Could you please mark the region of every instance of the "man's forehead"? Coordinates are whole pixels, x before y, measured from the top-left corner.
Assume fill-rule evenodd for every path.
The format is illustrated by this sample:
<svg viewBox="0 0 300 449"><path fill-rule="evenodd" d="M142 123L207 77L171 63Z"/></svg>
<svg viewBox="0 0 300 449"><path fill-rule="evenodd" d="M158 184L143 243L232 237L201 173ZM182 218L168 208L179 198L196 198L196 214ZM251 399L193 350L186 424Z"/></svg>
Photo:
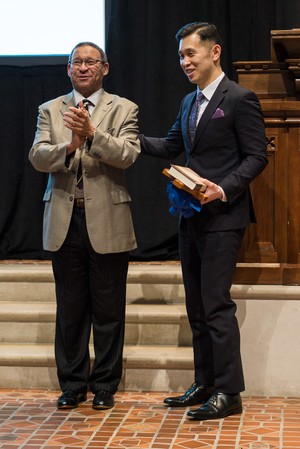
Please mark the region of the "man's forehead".
<svg viewBox="0 0 300 449"><path fill-rule="evenodd" d="M181 40L179 44L179 52L182 52L197 48L197 47L202 46L203 46L203 43L200 42L199 37L198 40L190 40L186 38L185 38Z"/></svg>
<svg viewBox="0 0 300 449"><path fill-rule="evenodd" d="M99 53L97 49L93 47L88 45L84 45L84 46L77 47L74 51L73 55L87 54L91 54L93 53L97 55L98 57Z"/></svg>
<svg viewBox="0 0 300 449"><path fill-rule="evenodd" d="M202 41L198 34L194 33L185 37L180 40L179 45L178 53L180 54L186 52L193 51L191 50L199 49L199 47L205 47L210 44L206 41Z"/></svg>

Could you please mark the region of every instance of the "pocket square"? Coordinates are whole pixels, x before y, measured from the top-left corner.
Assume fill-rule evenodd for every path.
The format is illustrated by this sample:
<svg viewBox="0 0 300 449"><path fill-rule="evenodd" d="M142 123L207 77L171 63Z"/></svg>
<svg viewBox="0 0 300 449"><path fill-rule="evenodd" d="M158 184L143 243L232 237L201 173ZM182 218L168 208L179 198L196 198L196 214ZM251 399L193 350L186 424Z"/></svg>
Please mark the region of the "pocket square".
<svg viewBox="0 0 300 449"><path fill-rule="evenodd" d="M217 108L214 113L212 117L212 119L221 118L219 117L224 117L224 115L225 115L223 110L219 108Z"/></svg>

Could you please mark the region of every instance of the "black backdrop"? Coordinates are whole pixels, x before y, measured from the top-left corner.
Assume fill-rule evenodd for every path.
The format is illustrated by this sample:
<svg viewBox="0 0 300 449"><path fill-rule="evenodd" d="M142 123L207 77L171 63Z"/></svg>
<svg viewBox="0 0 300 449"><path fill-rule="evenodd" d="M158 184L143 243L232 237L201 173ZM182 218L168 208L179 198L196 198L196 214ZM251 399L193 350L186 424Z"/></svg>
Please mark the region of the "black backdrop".
<svg viewBox="0 0 300 449"><path fill-rule="evenodd" d="M270 59L270 30L300 28L300 0L106 0L107 37L106 50L110 64L110 73L105 82L105 89L135 101L140 107L140 131L147 135L164 136L175 119L182 97L193 89L179 67L176 42L174 36L178 29L187 22L202 20L215 23L221 31L223 38L222 66L230 78L236 79L232 61ZM0 259L47 259L50 255L43 251L41 242L43 206L42 199L47 176L35 171L28 161L28 153L34 137L38 104L70 91L71 87L64 65L41 65L28 67L16 66L0 66L0 89L1 93L0 122ZM168 214L168 202L165 195L166 180L161 172L170 162L141 156L127 172L129 190L133 200L132 208L139 248L131 254L132 260L168 260L178 258L177 237L177 219ZM176 162L185 162L181 159Z"/></svg>

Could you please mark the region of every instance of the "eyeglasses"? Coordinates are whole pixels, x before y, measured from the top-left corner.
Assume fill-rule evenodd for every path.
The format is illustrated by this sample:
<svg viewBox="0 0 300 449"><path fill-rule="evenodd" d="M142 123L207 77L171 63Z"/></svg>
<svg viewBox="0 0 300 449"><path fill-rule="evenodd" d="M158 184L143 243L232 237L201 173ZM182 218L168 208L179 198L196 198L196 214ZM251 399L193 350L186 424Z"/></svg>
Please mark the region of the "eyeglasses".
<svg viewBox="0 0 300 449"><path fill-rule="evenodd" d="M97 63L101 63L105 62L101 60L96 60L92 59L84 60L76 59L74 60L69 62L71 65L77 68L79 68L83 65L81 64L85 64L86 67L91 68L89 67L94 67Z"/></svg>

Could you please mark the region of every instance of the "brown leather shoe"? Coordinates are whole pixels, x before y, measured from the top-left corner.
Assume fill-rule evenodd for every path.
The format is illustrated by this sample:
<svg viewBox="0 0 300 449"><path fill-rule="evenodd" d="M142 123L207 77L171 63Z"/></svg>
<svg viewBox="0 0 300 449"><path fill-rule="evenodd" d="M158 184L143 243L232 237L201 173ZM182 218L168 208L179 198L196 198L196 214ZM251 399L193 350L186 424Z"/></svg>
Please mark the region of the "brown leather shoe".
<svg viewBox="0 0 300 449"><path fill-rule="evenodd" d="M228 395L223 393L217 392L203 405L199 408L194 410L190 410L187 414L189 418L200 420L205 420L225 418L226 417L233 414L238 414L242 413L242 402L240 394L232 395Z"/></svg>
<svg viewBox="0 0 300 449"><path fill-rule="evenodd" d="M66 390L64 391L63 391L61 396L58 398L57 403L57 408L60 409L70 409L78 407L78 404L87 400L87 394L71 390Z"/></svg>
<svg viewBox="0 0 300 449"><path fill-rule="evenodd" d="M169 397L164 399L164 404L170 407L185 407L200 404L205 402L211 397L214 392L214 387L202 385L195 381L191 386L185 393L184 395L176 397Z"/></svg>
<svg viewBox="0 0 300 449"><path fill-rule="evenodd" d="M107 391L98 391L100 392L96 392L93 401L92 407L93 409L102 410L108 409L113 407L115 403L114 402L114 398L113 394Z"/></svg>

